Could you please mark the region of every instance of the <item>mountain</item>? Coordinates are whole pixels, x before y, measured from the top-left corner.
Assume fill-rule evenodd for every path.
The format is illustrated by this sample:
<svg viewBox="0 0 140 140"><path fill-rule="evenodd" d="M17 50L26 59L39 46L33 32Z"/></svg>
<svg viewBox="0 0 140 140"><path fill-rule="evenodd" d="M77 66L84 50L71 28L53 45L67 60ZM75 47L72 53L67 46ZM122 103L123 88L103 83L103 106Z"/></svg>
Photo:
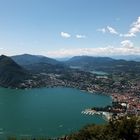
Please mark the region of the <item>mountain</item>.
<svg viewBox="0 0 140 140"><path fill-rule="evenodd" d="M24 81L29 75L28 73L27 75L27 71L20 66L9 57L2 55L0 57L0 85L6 87L16 87L17 85L18 84Z"/></svg>
<svg viewBox="0 0 140 140"><path fill-rule="evenodd" d="M10 57L17 63L21 66L30 71L34 73L43 73L41 72L46 73L62 73L62 71L63 71L67 68L63 63L58 61L54 59L43 56L37 55L24 54L22 55L18 55Z"/></svg>
<svg viewBox="0 0 140 140"><path fill-rule="evenodd" d="M117 60L107 57L100 57L84 56L76 56L72 58L65 62L68 66L73 67L74 67L87 71L94 71L94 70L99 71L110 72L108 73L117 72L139 72L140 70L140 62L132 61L121 60Z"/></svg>
<svg viewBox="0 0 140 140"><path fill-rule="evenodd" d="M81 64L79 65L84 65L89 64L87 65L91 64L95 64L93 63L99 64L103 64L105 62L113 62L114 60L114 59L107 57L99 57L85 56L75 56L73 57L66 62L69 64L77 65Z"/></svg>
<svg viewBox="0 0 140 140"><path fill-rule="evenodd" d="M111 58L107 57L100 57L84 56L75 56L73 57L67 61L66 60L66 64L72 67L77 67L84 70L95 70L97 68L101 67L105 64L108 64L106 65L113 63L115 60Z"/></svg>
<svg viewBox="0 0 140 140"><path fill-rule="evenodd" d="M21 54L23 55L18 55L10 57L16 62L16 63L22 66L35 64L40 63L45 63L54 64L58 64L59 62L54 59L39 55L35 55L25 54Z"/></svg>
<svg viewBox="0 0 140 140"><path fill-rule="evenodd" d="M111 58L119 60L120 59L126 60L129 61L135 61L140 62L140 55L120 55L116 56L111 56Z"/></svg>

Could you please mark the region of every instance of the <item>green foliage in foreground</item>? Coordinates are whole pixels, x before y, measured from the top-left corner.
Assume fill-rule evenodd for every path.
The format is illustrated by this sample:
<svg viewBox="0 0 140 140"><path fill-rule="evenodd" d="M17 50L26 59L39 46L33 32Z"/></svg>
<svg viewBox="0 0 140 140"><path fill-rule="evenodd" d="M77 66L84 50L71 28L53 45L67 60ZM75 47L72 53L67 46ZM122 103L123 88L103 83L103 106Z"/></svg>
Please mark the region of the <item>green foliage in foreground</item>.
<svg viewBox="0 0 140 140"><path fill-rule="evenodd" d="M123 118L119 120L114 120L110 121L107 125L89 125L85 127L78 132L70 135L68 140L140 140L140 119L134 117L130 119L124 118Z"/></svg>
<svg viewBox="0 0 140 140"><path fill-rule="evenodd" d="M99 125L91 124L93 125L88 125L77 132L63 138L58 138L55 140L140 140L140 118L133 117L131 118L122 118L118 120L111 120L108 124L104 125ZM22 138L19 140L48 140L50 139L44 138ZM13 138L12 137L7 140L17 140L19 139ZM52 140L54 140L53 138Z"/></svg>

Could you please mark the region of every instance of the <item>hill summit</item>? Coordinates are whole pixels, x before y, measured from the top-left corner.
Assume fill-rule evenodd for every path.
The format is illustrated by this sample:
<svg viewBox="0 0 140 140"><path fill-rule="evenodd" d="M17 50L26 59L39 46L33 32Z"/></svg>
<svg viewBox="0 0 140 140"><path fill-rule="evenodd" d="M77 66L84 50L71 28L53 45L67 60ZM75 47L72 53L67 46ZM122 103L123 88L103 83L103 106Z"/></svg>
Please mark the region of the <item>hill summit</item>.
<svg viewBox="0 0 140 140"><path fill-rule="evenodd" d="M11 58L4 55L1 55L0 58L0 86L7 87L16 87L16 85L24 81L29 75L25 69L24 69L11 59Z"/></svg>

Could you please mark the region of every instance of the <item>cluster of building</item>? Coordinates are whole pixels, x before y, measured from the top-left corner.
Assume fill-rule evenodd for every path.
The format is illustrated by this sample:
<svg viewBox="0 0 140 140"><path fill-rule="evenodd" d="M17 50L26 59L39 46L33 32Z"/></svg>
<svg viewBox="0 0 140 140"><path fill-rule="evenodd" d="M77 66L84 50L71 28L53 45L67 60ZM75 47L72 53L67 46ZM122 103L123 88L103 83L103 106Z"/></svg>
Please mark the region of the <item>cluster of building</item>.
<svg viewBox="0 0 140 140"><path fill-rule="evenodd" d="M90 109L86 109L80 113L83 113L81 114L92 115L99 115L103 116L106 120L109 120L114 118L117 119L124 116L140 116L140 98L137 96L130 96L130 94L120 95L122 94L116 94L116 93L111 95L113 102L112 100L112 105L110 105L103 107L94 107Z"/></svg>
<svg viewBox="0 0 140 140"><path fill-rule="evenodd" d="M19 88L24 88L43 87L54 87L58 86L76 88L82 90L88 91L93 93L97 92L102 94L104 93L112 96L113 101L113 105L109 108L105 108L105 111L115 114L120 115L140 115L140 92L139 94L140 88L140 84L139 84L135 82L126 81L124 76L123 82L118 80L114 81L112 77L107 75L96 75L80 71L73 70L64 74L44 73L37 74L32 77L32 79L30 79L20 84Z"/></svg>
<svg viewBox="0 0 140 140"><path fill-rule="evenodd" d="M130 93L127 93L122 95L120 94L112 94L111 96L113 100L114 103L120 104L120 105L125 107L126 108L125 112L122 112L126 115L135 115L140 116L140 96L138 95L139 96L128 94Z"/></svg>

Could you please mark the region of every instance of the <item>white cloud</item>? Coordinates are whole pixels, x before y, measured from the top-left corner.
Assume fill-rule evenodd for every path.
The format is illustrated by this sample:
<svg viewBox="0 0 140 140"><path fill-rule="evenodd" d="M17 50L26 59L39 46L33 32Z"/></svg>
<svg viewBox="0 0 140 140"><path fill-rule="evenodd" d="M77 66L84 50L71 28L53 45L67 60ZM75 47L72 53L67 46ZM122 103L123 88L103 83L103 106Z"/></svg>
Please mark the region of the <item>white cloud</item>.
<svg viewBox="0 0 140 140"><path fill-rule="evenodd" d="M85 35L81 35L77 34L76 37L78 39L83 39L87 37Z"/></svg>
<svg viewBox="0 0 140 140"><path fill-rule="evenodd" d="M61 32L61 37L66 38L70 38L72 36L70 34L65 32ZM87 37L85 35L77 34L74 36L78 39L83 39Z"/></svg>
<svg viewBox="0 0 140 140"><path fill-rule="evenodd" d="M120 47L116 47L110 46L106 47L92 48L83 48L67 49L62 49L54 51L49 51L45 54L43 55L46 55L50 57L69 57L78 55L82 55L99 56L104 56L121 55L140 55L140 48L132 47L132 44L128 41L124 41L126 42L122 42ZM128 46L130 45L131 47Z"/></svg>
<svg viewBox="0 0 140 140"><path fill-rule="evenodd" d="M64 38L70 38L72 36L70 34L65 32L61 32L61 36Z"/></svg>
<svg viewBox="0 0 140 140"><path fill-rule="evenodd" d="M107 33L108 32L109 33L118 35L118 32L112 27L108 26L105 28L100 28L96 30L103 33Z"/></svg>
<svg viewBox="0 0 140 140"><path fill-rule="evenodd" d="M3 50L5 48L0 47L0 50Z"/></svg>
<svg viewBox="0 0 140 140"><path fill-rule="evenodd" d="M109 26L107 26L108 33L109 32L112 34L118 34L118 32L113 28Z"/></svg>
<svg viewBox="0 0 140 140"><path fill-rule="evenodd" d="M132 23L134 24L132 24L130 29L129 30L127 34L120 34L120 36L125 37L135 37L136 35L136 33L140 32L140 16L136 19L138 20Z"/></svg>
<svg viewBox="0 0 140 140"><path fill-rule="evenodd" d="M129 40L125 40L121 42L122 47L129 48L130 49L134 48L134 47L133 43Z"/></svg>
<svg viewBox="0 0 140 140"><path fill-rule="evenodd" d="M120 37L133 37L137 36L133 33L129 33L125 34L120 34Z"/></svg>
<svg viewBox="0 0 140 140"><path fill-rule="evenodd" d="M120 34L115 30L117 29L112 28L114 27L108 26L105 28L98 29L97 31L99 31L103 33L109 32L109 33L118 35L118 33L120 37L135 37L138 32L140 32L140 15L137 19L137 21L133 22L132 25L131 25L129 30L128 33L124 34Z"/></svg>
<svg viewBox="0 0 140 140"><path fill-rule="evenodd" d="M131 33L135 33L134 34L138 32L140 32L140 17L138 17L137 21L132 24L132 27L129 32Z"/></svg>
<svg viewBox="0 0 140 140"><path fill-rule="evenodd" d="M107 32L106 31L106 29L104 28L100 28L96 30L103 33Z"/></svg>

